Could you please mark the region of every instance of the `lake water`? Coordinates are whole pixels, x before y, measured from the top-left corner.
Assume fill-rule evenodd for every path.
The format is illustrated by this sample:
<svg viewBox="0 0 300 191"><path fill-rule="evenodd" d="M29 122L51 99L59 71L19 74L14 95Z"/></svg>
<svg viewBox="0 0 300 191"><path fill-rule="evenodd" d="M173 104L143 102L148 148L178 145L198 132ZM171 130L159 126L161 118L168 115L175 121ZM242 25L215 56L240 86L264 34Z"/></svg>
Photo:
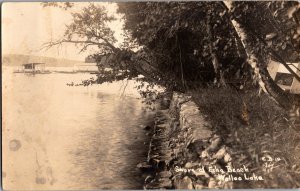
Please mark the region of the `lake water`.
<svg viewBox="0 0 300 191"><path fill-rule="evenodd" d="M13 190L41 190L126 189L142 189L143 178L136 166L139 162L146 160L147 146L143 144L147 139L144 130L140 127L150 122L153 118L153 112L146 110L133 86L135 82L130 82L122 95L125 86L125 82L85 87L66 86L66 83L75 82L90 78L91 74L62 74L58 73L29 75L12 73L11 69L3 68L2 85L3 102L2 137L2 147L3 155L2 168L4 189Z"/></svg>

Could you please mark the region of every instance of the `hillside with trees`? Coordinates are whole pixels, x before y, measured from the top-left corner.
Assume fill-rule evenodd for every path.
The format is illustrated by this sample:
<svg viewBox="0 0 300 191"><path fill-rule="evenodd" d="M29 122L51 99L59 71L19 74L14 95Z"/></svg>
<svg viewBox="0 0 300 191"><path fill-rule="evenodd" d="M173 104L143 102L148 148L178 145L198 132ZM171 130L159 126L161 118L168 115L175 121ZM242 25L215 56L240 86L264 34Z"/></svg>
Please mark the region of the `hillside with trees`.
<svg viewBox="0 0 300 191"><path fill-rule="evenodd" d="M75 63L76 64L79 64L85 62L83 61L74 60L62 59L54 58L50 57L40 56L29 55L13 54L6 54L2 55L2 65L5 66L20 66L23 64L34 62L39 62L48 64L47 65L47 67L73 67Z"/></svg>

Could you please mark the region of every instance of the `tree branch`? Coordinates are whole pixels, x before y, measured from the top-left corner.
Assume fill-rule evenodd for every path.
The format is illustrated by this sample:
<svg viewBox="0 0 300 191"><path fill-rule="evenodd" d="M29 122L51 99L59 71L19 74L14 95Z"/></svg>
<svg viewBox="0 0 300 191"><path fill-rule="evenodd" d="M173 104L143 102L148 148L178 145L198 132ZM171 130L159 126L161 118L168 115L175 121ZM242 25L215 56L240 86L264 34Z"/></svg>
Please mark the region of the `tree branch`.
<svg viewBox="0 0 300 191"><path fill-rule="evenodd" d="M117 49L115 46L110 43L107 39L102 36L98 35L92 30L91 33L92 31L93 36L100 39L104 41L107 45L108 46L114 51L118 50Z"/></svg>
<svg viewBox="0 0 300 191"><path fill-rule="evenodd" d="M42 49L45 48L47 50L53 47L53 46L62 45L64 43L81 44L86 44L80 52L81 52L88 46L94 45L99 46L104 46L108 47L112 49L112 51L114 51L117 49L109 43L95 42L96 41L86 40L67 40L63 39L65 40L60 40L55 42L51 42L45 43L42 45Z"/></svg>

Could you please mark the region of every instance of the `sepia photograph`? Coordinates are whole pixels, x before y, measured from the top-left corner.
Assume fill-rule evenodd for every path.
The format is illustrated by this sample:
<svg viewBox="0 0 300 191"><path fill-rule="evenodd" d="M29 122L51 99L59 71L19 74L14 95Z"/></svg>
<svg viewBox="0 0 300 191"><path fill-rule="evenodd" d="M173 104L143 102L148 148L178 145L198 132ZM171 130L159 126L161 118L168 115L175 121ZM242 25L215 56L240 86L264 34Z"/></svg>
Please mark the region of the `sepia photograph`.
<svg viewBox="0 0 300 191"><path fill-rule="evenodd" d="M2 144L1 177L3 190L43 191L48 190L144 190L171 189L175 190L228 189L291 189L300 188L300 3L296 1L167 1L47 2L3 2L1 8L1 32Z"/></svg>

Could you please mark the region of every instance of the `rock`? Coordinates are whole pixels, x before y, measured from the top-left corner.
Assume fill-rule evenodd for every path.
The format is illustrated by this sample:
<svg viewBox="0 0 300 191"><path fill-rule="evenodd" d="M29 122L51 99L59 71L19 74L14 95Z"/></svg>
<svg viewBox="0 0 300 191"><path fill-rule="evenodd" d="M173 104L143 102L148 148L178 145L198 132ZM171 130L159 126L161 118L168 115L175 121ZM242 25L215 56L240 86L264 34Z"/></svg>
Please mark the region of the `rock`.
<svg viewBox="0 0 300 191"><path fill-rule="evenodd" d="M180 190L187 189L193 189L193 184L191 179L187 176L186 176L182 179L176 179L174 182L175 189L182 189Z"/></svg>
<svg viewBox="0 0 300 191"><path fill-rule="evenodd" d="M189 147L187 147L190 151L191 152L198 153L196 154L201 155L201 153L204 149L205 143L202 141L201 140L195 141L191 140L193 141L187 146Z"/></svg>
<svg viewBox="0 0 300 191"><path fill-rule="evenodd" d="M215 179L211 178L209 179L208 188L211 189L215 189L217 186L217 181L216 183Z"/></svg>
<svg viewBox="0 0 300 191"><path fill-rule="evenodd" d="M199 159L199 157L198 153L194 152L188 152L186 153L185 154L185 155L188 161L194 161Z"/></svg>
<svg viewBox="0 0 300 191"><path fill-rule="evenodd" d="M205 150L203 151L202 152L200 157L202 158L206 158L209 157L209 152L208 154L207 150Z"/></svg>
<svg viewBox="0 0 300 191"><path fill-rule="evenodd" d="M154 180L150 182L151 183L145 185L144 188L144 189L148 190L149 189L153 189L158 190L163 188L170 189L173 187L172 182L170 179L162 178L164 179Z"/></svg>
<svg viewBox="0 0 300 191"><path fill-rule="evenodd" d="M209 152L213 152L217 150L221 142L221 138L219 137L218 137L214 139L213 140L207 149Z"/></svg>
<svg viewBox="0 0 300 191"><path fill-rule="evenodd" d="M172 188L173 187L172 182L170 179L166 178L161 178L163 179L159 179L159 187L162 188Z"/></svg>
<svg viewBox="0 0 300 191"><path fill-rule="evenodd" d="M141 162L143 163L139 163L137 166L137 168L138 168L143 171L152 170L153 168L154 167L146 162Z"/></svg>
<svg viewBox="0 0 300 191"><path fill-rule="evenodd" d="M144 190L154 190L152 189L156 190L160 189L160 188L157 182L153 181L151 181L148 185L147 183L144 187Z"/></svg>
<svg viewBox="0 0 300 191"><path fill-rule="evenodd" d="M223 188L224 189L233 189L233 182L228 181L230 182L225 182Z"/></svg>
<svg viewBox="0 0 300 191"><path fill-rule="evenodd" d="M224 147L220 148L222 149L218 149L220 150L212 157L219 160L223 158L225 156L226 152L226 148Z"/></svg>
<svg viewBox="0 0 300 191"><path fill-rule="evenodd" d="M183 103L188 102L191 98L191 96L186 96L182 95L178 97L177 100L177 105L175 105L179 108Z"/></svg>
<svg viewBox="0 0 300 191"><path fill-rule="evenodd" d="M202 141L207 139L211 136L212 132L212 131L208 129L205 127L206 128L202 127L200 128L195 128L192 133L193 135L194 140L196 141L198 140L202 140Z"/></svg>
<svg viewBox="0 0 300 191"><path fill-rule="evenodd" d="M147 130L151 130L151 127L147 125L142 129L149 131Z"/></svg>
<svg viewBox="0 0 300 191"><path fill-rule="evenodd" d="M196 184L195 187L196 190L201 190L205 188L205 186L201 184Z"/></svg>
<svg viewBox="0 0 300 191"><path fill-rule="evenodd" d="M226 163L231 162L232 159L229 153L226 153L224 156L224 162Z"/></svg>
<svg viewBox="0 0 300 191"><path fill-rule="evenodd" d="M169 171L163 171L159 173L159 177L164 178L170 178L172 175L173 174Z"/></svg>
<svg viewBox="0 0 300 191"><path fill-rule="evenodd" d="M211 177L208 175L210 174L208 174L203 170L196 170L192 172L194 173L193 174L198 177L203 176L207 178Z"/></svg>
<svg viewBox="0 0 300 191"><path fill-rule="evenodd" d="M199 165L199 163L197 162L188 162L185 164L185 168L189 169Z"/></svg>
<svg viewBox="0 0 300 191"><path fill-rule="evenodd" d="M152 179L153 180L154 179L153 176L149 175L145 178L145 182L144 180L145 184L146 184L150 183Z"/></svg>
<svg viewBox="0 0 300 191"><path fill-rule="evenodd" d="M227 165L229 168L233 168L232 162L231 161L227 163Z"/></svg>
<svg viewBox="0 0 300 191"><path fill-rule="evenodd" d="M163 123L164 124L160 124L156 125L156 128L159 129L165 129L169 127L169 124Z"/></svg>
<svg viewBox="0 0 300 191"><path fill-rule="evenodd" d="M188 161L185 165L185 168L189 169L193 167L193 164L189 162Z"/></svg>
<svg viewBox="0 0 300 191"><path fill-rule="evenodd" d="M181 110L188 109L197 109L198 111L198 106L194 103L196 102L190 101L189 102L190 98L189 98L185 101L187 102L182 103L181 106Z"/></svg>

